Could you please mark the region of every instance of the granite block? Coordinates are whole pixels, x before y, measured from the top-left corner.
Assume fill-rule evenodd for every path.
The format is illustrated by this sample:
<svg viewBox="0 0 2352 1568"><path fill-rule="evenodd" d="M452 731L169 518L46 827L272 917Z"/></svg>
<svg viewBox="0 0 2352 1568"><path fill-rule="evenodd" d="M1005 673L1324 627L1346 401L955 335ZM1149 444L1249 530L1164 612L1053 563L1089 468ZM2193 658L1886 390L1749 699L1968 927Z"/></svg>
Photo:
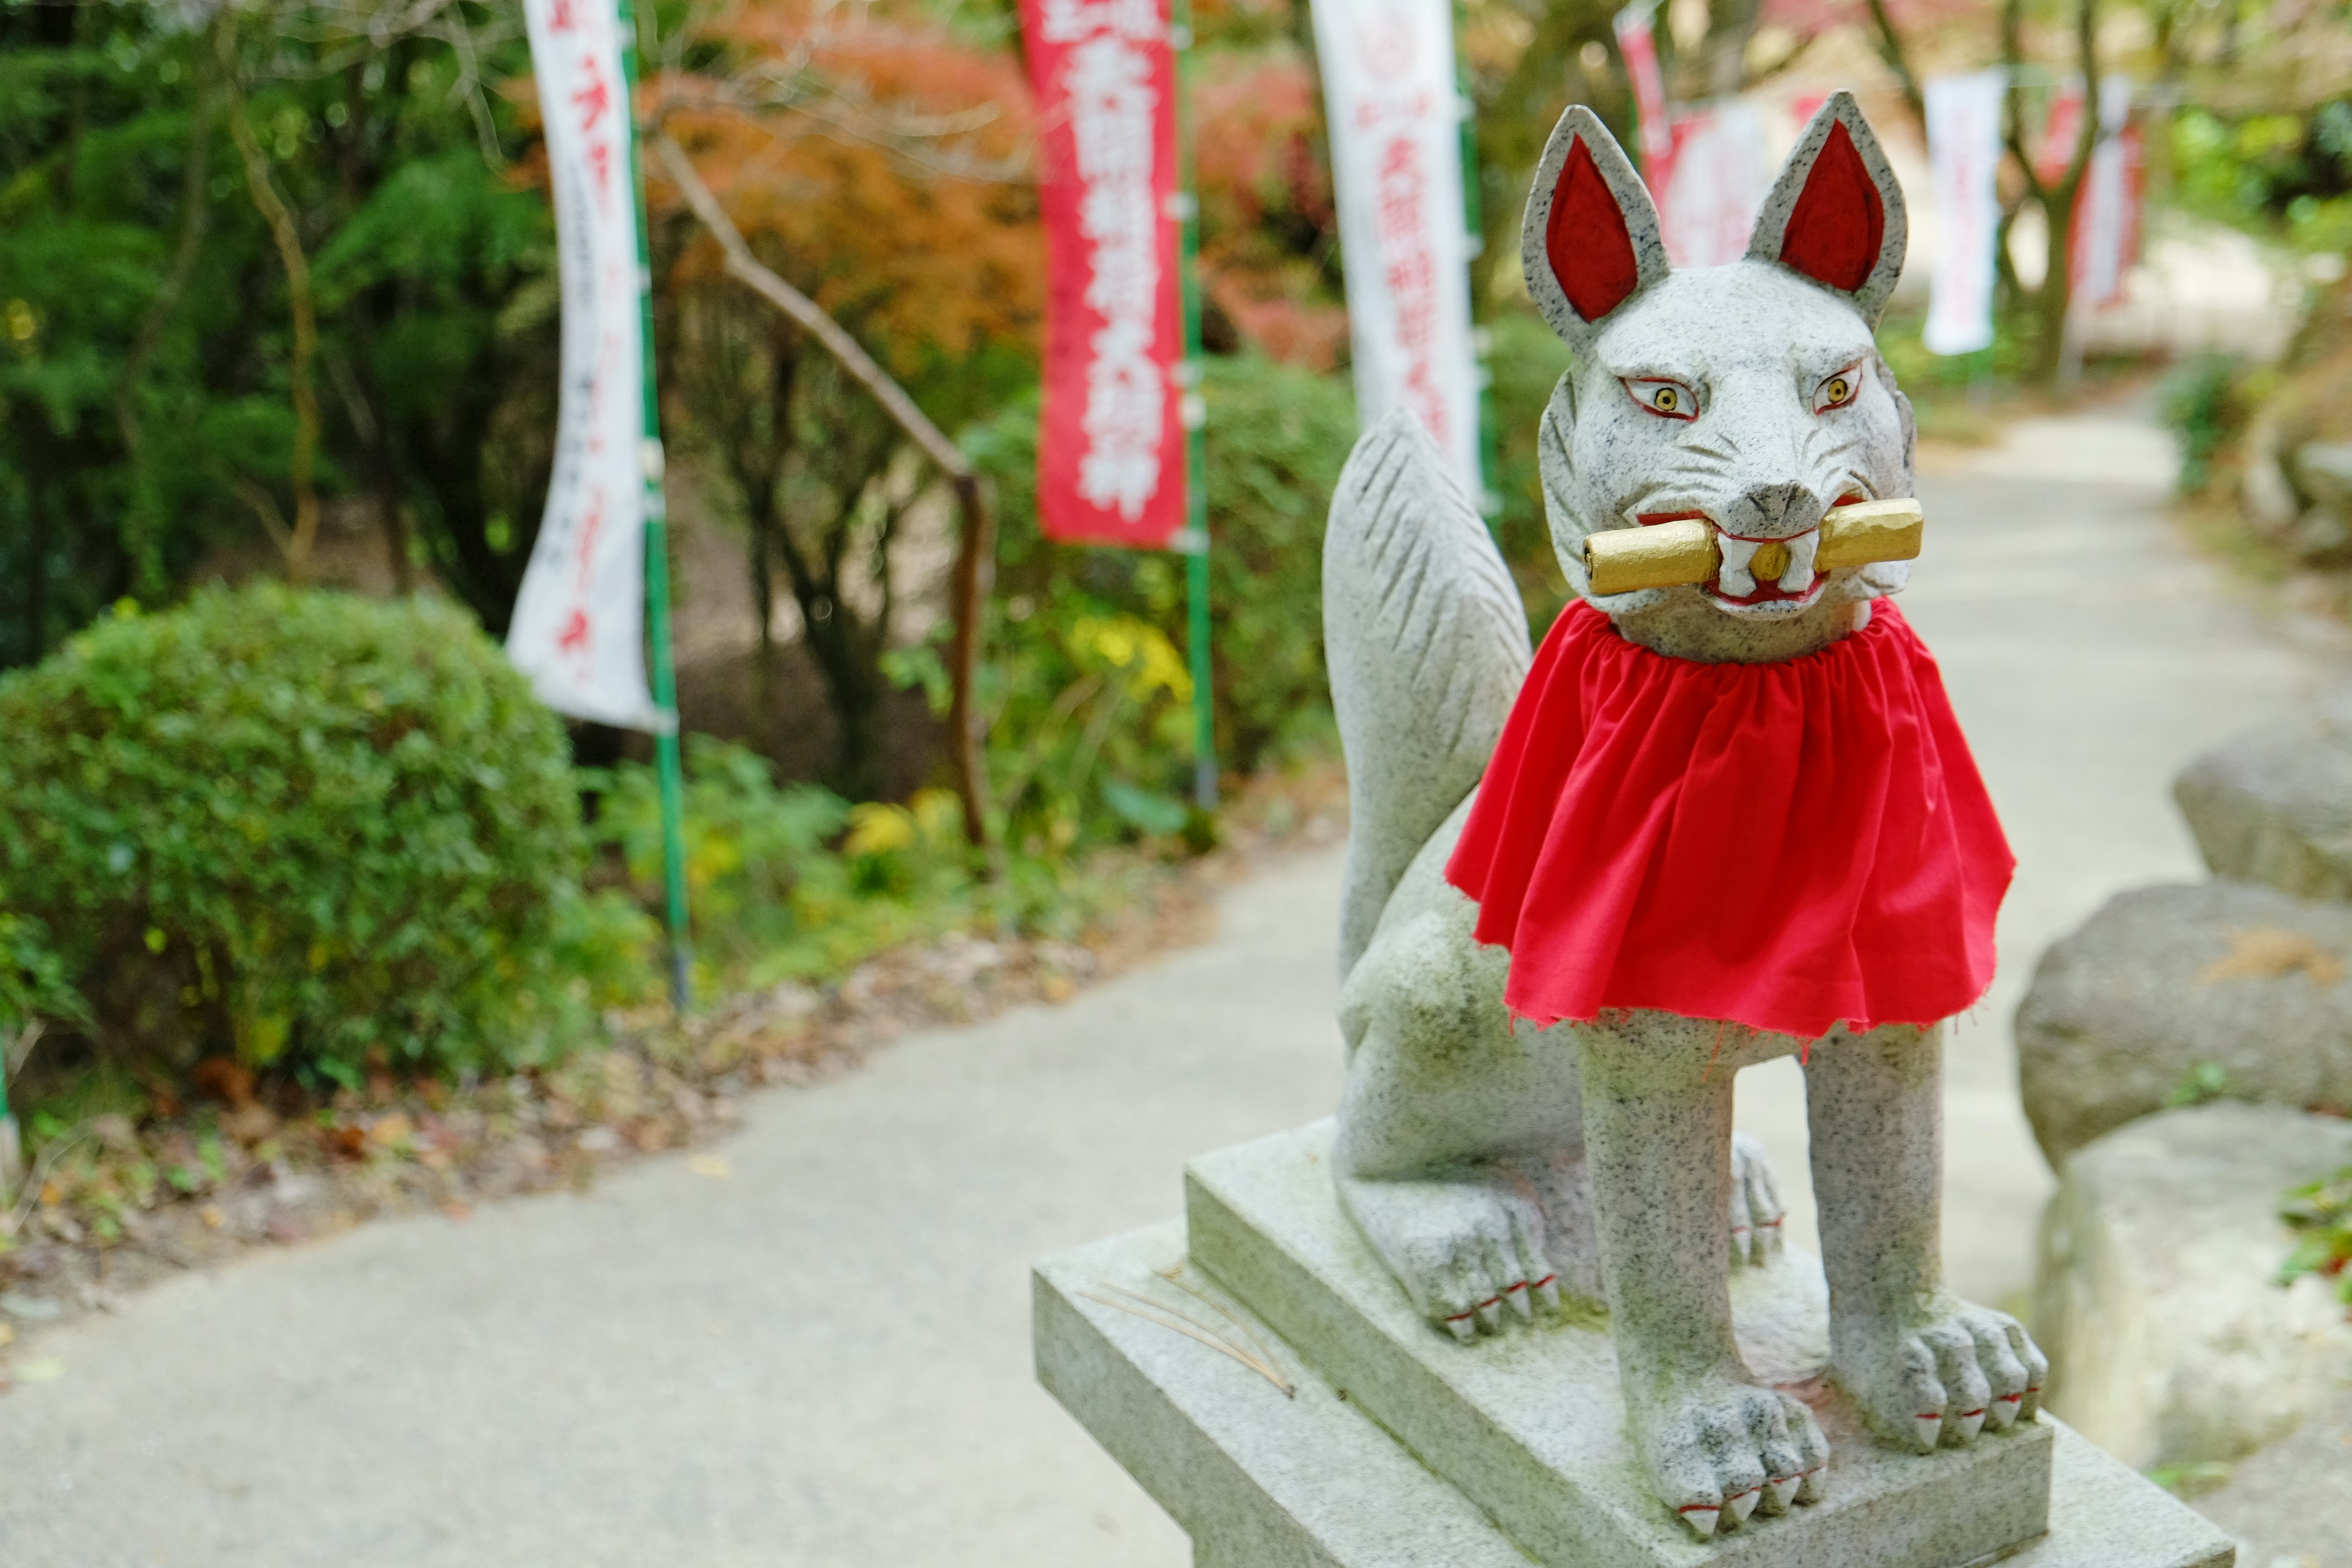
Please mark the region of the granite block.
<svg viewBox="0 0 2352 1568"><path fill-rule="evenodd" d="M2040 1535L2046 1526L2053 1428L2034 1424L1924 1456L1875 1442L1848 1402L1818 1376L1827 1358L1826 1292L1816 1263L1796 1253L1734 1274L1734 1321L1751 1371L1806 1401L1832 1447L1826 1500L1699 1542L1657 1500L1627 1436L1614 1352L1599 1310L1569 1312L1464 1345L1423 1320L1339 1207L1328 1165L1328 1121L1202 1157L1188 1171L1189 1245L1193 1262L1251 1308L1315 1371L1496 1521L1530 1558L1549 1568L1663 1568L1713 1561L1746 1568L1946 1568L1990 1558Z"/></svg>
<svg viewBox="0 0 2352 1568"><path fill-rule="evenodd" d="M1454 1486L1432 1473L1273 1336L1270 1327L1187 1262L1184 1226L1173 1221L1066 1253L1039 1264L1034 1277L1036 1361L1041 1380L1193 1537L1196 1568L1526 1568L1528 1559ZM2046 1416L2053 1458L2049 1532L1999 1560L2005 1568L2232 1568L2236 1552L2228 1538L2181 1503ZM1240 1324L1266 1342L1274 1365L1296 1388L1292 1397L1229 1356L1117 1302L1122 1290L1181 1310L1241 1341ZM1205 1303L1165 1277L1170 1270L1215 1304ZM1693 1562L1711 1551L1692 1543Z"/></svg>

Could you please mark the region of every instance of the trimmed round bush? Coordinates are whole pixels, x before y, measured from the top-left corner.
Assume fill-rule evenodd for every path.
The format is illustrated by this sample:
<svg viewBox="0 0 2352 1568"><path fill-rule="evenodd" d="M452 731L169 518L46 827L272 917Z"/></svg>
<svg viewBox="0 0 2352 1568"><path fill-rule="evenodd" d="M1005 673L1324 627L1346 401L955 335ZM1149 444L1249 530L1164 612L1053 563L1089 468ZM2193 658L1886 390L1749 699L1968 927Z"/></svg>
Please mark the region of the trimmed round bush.
<svg viewBox="0 0 2352 1568"><path fill-rule="evenodd" d="M504 1067L547 1058L585 1018L585 983L568 979L563 948L581 935L585 845L562 727L468 616L423 598L389 602L269 585L204 593L167 614L120 613L82 633L41 666L0 679L0 906L39 920L89 1010L97 1046L180 1064L211 1054L354 1082L365 1068Z"/></svg>

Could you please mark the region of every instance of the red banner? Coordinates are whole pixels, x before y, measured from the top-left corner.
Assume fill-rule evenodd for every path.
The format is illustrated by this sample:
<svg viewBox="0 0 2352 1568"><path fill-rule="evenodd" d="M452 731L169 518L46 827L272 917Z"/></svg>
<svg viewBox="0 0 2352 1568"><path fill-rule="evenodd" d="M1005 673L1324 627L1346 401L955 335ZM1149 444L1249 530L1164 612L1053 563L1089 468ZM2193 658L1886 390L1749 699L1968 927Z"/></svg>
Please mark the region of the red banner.
<svg viewBox="0 0 2352 1568"><path fill-rule="evenodd" d="M1643 176L1654 194L1663 187L1674 148L1662 71L1656 51L1653 26L1657 0L1646 5L1636 2L1616 15L1613 25L1636 103L1638 142Z"/></svg>
<svg viewBox="0 0 2352 1568"><path fill-rule="evenodd" d="M1175 70L1167 0L1023 0L1022 15L1040 119L1041 205L1048 251L1048 294L1038 476L1039 518L1048 537L1139 547L1165 547L1186 527L1183 397L1178 376L1185 354L1180 289Z"/></svg>

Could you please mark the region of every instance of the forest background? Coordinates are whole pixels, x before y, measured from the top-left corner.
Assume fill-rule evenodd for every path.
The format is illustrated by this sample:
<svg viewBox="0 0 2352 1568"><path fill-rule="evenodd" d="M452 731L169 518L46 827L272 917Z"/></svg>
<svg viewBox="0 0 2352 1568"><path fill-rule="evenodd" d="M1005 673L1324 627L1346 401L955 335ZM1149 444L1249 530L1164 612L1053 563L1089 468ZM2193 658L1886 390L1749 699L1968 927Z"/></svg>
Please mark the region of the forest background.
<svg viewBox="0 0 2352 1568"><path fill-rule="evenodd" d="M540 518L555 424L558 295L553 231L520 9L467 0L0 2L0 721L36 739L0 766L0 1047L16 1070L44 1035L60 1131L100 1081L148 1094L213 1060L331 1088L389 1068L514 1064L559 1054L586 1016L654 994L658 835L641 737L503 714L492 648L386 731L377 688L336 696L338 668L408 667L502 634ZM1014 11L1001 0L659 0L639 6L644 122L681 143L760 258L857 336L981 467L999 525L979 693L1000 863L970 857L943 790L945 586L956 513L940 476L814 342L725 271L719 248L649 159L656 353L670 478L691 858L706 985L721 993L831 976L891 942L954 927L1073 934L1134 884L1088 868L1177 858L1215 837L1184 801L1192 767L1181 565L1169 556L1052 545L1037 533L1032 493L1042 268L1028 92ZM1667 0L1658 33L1675 98L1853 84L1891 138L1919 143L1920 81L1937 70L2020 67L2003 206L2060 257L2090 141L2055 168L2028 159L2052 89L2085 68L2139 79L2154 200L2313 253L2352 243L2352 115L2343 5L2294 0ZM1189 73L1200 213L1218 755L1231 776L1330 754L1318 584L1322 513L1353 436L1342 268L1306 5L1294 0L1202 0ZM1540 634L1562 602L1534 471L1536 415L1567 361L1517 283L1516 223L1544 134L1569 101L1591 102L1632 143L1630 93L1602 0L1469 0L1458 12L1484 247L1472 289L1493 373L1499 537ZM380 881L305 897L353 829L261 806L221 780L299 778L337 734L387 755L414 731L446 747L520 747L482 762L542 792L438 870L387 847ZM1945 401L2054 378L2068 268L2018 267L2003 245L1998 346L1972 362L1932 360L1899 312L1882 340L1932 428ZM155 711L243 713L269 712L265 761L195 754ZM516 1013L523 976L585 1006ZM300 841L277 881L248 871L257 846ZM489 786L453 775L439 787L482 820ZM503 956L449 980L457 950Z"/></svg>

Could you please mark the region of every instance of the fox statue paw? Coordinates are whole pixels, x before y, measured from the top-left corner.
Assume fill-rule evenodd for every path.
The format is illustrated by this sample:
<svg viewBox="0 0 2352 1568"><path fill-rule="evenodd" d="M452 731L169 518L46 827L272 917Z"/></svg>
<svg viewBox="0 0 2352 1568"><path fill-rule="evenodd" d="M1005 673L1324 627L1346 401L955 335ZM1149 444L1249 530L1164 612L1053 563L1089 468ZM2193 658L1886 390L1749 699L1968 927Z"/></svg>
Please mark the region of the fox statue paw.
<svg viewBox="0 0 2352 1568"><path fill-rule="evenodd" d="M1506 1312L1521 1321L1559 1309L1560 1299L1559 1272L1546 1252L1544 1215L1532 1187L1508 1172L1497 1170L1452 1180L1340 1180L1341 1195L1358 1226L1404 1288L1418 1311L1465 1342L1502 1328Z"/></svg>
<svg viewBox="0 0 2352 1568"><path fill-rule="evenodd" d="M2014 1317L1943 1295L1909 1324L1884 1320L1854 1331L1837 1350L1837 1375L1885 1439L1923 1453L1969 1444L1989 1426L1996 1432L2034 1420L2048 1372L2048 1361Z"/></svg>
<svg viewBox="0 0 2352 1568"><path fill-rule="evenodd" d="M1794 1504L1811 1504L1824 1497L1829 1447L1809 1409L1796 1398L1758 1385L1736 1367L1669 1388L1647 1408L1629 1408L1634 1436L1660 1496L1702 1541L1742 1525L1753 1515L1780 1516Z"/></svg>

